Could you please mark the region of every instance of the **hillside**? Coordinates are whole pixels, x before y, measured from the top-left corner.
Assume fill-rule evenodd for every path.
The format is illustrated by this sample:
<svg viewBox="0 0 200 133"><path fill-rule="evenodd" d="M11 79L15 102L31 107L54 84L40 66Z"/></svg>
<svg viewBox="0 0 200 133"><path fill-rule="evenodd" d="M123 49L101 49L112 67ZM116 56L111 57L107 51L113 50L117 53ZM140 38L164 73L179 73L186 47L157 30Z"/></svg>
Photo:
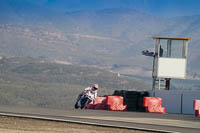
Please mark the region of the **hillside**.
<svg viewBox="0 0 200 133"><path fill-rule="evenodd" d="M102 96L105 95L112 95L115 90L120 90L124 89L129 90L147 90L149 85L142 82L126 78L120 77L119 78L117 74L93 67L88 67L73 65L62 64L55 62L50 62L39 59L35 59L30 57L2 57L0 60L0 91L1 89L0 98L0 105L25 106L41 107L62 108L73 108L77 95L86 87L95 83L97 83L100 85L100 89L98 95Z"/></svg>
<svg viewBox="0 0 200 133"><path fill-rule="evenodd" d="M79 65L95 66L101 68L124 74L128 74L135 77L143 77L151 79L152 62L152 58L141 56L141 50L154 50L154 40L151 39L152 36L164 36L191 37L192 39L189 43L189 57L187 69L188 71L188 79L200 80L200 60L199 47L200 19L200 15L169 18L162 18L154 16L129 8L115 8L96 10L82 10L70 12L62 12L55 10L50 10L53 8L47 8L43 4L41 5L36 2L32 2L28 0L24 2L20 0L2 0L0 3L0 55L7 56L28 56L52 61L56 60L68 62L72 64ZM43 0L44 4L47 0Z"/></svg>

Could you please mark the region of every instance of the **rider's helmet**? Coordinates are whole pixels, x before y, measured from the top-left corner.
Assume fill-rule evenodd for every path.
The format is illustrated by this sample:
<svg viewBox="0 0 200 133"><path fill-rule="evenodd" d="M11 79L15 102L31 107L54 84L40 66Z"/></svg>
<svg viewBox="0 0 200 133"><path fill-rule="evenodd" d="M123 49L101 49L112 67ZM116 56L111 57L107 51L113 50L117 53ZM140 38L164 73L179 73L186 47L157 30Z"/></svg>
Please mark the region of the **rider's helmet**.
<svg viewBox="0 0 200 133"><path fill-rule="evenodd" d="M93 90L98 90L99 87L98 84L95 84L92 86Z"/></svg>

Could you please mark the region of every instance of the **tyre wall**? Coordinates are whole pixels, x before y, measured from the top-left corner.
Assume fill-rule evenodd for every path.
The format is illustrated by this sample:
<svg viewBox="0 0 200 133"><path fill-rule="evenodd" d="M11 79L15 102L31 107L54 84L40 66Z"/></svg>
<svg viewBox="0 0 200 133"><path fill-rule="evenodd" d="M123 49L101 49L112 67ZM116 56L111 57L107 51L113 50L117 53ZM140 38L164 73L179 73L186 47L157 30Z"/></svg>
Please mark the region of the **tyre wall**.
<svg viewBox="0 0 200 133"><path fill-rule="evenodd" d="M124 103L122 104L127 105L127 111L134 111L145 112L145 107L143 105L143 101L144 97L149 96L148 92L146 91L132 91L120 90L116 90L113 95L116 96L122 96L124 99Z"/></svg>

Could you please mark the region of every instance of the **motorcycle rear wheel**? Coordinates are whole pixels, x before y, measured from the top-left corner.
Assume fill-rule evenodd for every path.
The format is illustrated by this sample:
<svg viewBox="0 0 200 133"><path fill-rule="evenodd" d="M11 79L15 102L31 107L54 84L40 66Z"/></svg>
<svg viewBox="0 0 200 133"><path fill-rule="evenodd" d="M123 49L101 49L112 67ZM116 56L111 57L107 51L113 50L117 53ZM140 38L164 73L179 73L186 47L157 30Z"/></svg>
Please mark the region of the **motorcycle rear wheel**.
<svg viewBox="0 0 200 133"><path fill-rule="evenodd" d="M82 109L88 105L91 101L89 98L84 98L82 104L81 105L81 109Z"/></svg>

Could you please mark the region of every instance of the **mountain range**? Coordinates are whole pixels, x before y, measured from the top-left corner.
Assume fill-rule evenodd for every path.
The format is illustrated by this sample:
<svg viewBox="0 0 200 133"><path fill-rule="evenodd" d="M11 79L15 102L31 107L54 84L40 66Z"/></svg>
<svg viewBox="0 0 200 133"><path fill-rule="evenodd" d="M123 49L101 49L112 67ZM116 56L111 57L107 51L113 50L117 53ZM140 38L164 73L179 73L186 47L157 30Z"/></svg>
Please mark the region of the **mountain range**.
<svg viewBox="0 0 200 133"><path fill-rule="evenodd" d="M32 2L29 0L0 0L0 56L28 56L40 58L47 60L58 60L73 64L95 66L124 74L137 75L147 77L151 77L152 63L152 58L143 56L141 53L142 50L148 50L153 51L155 41L150 37L155 36L184 37L190 37L193 39L189 42L188 59L188 78L193 79L200 79L200 55L199 51L200 31L200 15L175 17L171 18L164 18L155 16L130 8L115 8L91 10L84 10L63 12L50 9L43 5Z"/></svg>

